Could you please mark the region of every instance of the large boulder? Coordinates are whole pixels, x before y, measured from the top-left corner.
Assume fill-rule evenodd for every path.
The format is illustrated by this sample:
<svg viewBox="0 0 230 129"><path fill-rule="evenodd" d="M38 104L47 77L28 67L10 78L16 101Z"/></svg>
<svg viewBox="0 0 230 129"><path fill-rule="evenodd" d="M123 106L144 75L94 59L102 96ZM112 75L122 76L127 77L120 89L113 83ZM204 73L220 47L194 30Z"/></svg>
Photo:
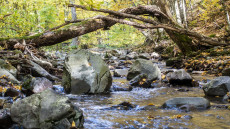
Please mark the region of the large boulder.
<svg viewBox="0 0 230 129"><path fill-rule="evenodd" d="M57 94L57 93L50 89L48 89L38 94L35 94L21 100L15 101L11 107L11 117L13 121L21 125L27 129L33 129L37 128L42 129L51 129L70 128L71 126L72 121L74 120L76 124L76 127L83 127L83 124L84 120L82 111L76 107L76 108L72 105L67 97Z"/></svg>
<svg viewBox="0 0 230 129"><path fill-rule="evenodd" d="M188 107L198 109L208 109L206 108L210 107L210 103L207 99L200 97L176 97L178 98L173 98L166 101L162 106L164 108L181 108L182 106L184 107Z"/></svg>
<svg viewBox="0 0 230 129"><path fill-rule="evenodd" d="M193 80L190 74L185 71L184 69L179 69L181 70L176 70L173 72L168 73L166 76L166 77L170 84L175 85L179 85L192 86L192 80Z"/></svg>
<svg viewBox="0 0 230 129"><path fill-rule="evenodd" d="M138 59L137 59L131 67L128 72L127 79L127 80L131 80L137 76L141 74L146 74L147 76L147 81L153 81L157 79L160 79L161 77L161 72L157 65L152 63L150 60Z"/></svg>
<svg viewBox="0 0 230 129"><path fill-rule="evenodd" d="M62 82L62 84L64 87L66 92L69 93L75 94L90 93L104 93L109 91L112 84L112 79L111 74L108 67L105 63L100 56L91 53L86 50L76 50L69 53L65 60L65 64Z"/></svg>
<svg viewBox="0 0 230 129"><path fill-rule="evenodd" d="M203 88L205 95L210 96L223 96L227 94L228 91L229 93L230 89L230 77L228 76L222 76L218 77L211 81L206 85Z"/></svg>

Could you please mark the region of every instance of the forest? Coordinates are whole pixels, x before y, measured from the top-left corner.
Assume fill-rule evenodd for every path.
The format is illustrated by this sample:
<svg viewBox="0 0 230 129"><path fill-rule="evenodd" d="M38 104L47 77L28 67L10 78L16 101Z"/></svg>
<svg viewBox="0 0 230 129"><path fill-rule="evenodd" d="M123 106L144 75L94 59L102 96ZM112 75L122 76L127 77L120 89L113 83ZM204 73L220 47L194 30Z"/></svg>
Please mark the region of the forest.
<svg viewBox="0 0 230 129"><path fill-rule="evenodd" d="M96 129L121 128L140 129L161 128L165 129L182 128L230 128L230 19L229 15L230 9L230 0L224 0L45 0L0 0L0 129L7 129Z"/></svg>

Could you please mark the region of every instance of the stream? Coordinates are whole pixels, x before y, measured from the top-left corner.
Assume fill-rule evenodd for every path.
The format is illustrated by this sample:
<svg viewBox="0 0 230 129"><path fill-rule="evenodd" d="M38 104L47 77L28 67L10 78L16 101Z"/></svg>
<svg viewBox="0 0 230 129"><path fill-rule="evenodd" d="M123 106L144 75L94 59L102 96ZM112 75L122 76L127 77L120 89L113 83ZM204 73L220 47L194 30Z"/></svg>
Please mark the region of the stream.
<svg viewBox="0 0 230 129"><path fill-rule="evenodd" d="M205 97L204 93L202 89L198 87L185 87L186 91L181 91L179 87L173 88L166 86L162 85L157 88L133 88L132 91L118 91L112 92L108 95L67 95L71 99L74 104L80 107L83 111L85 119L84 128L88 129L103 128L128 128L137 129L141 128L145 129L152 128L159 128L170 129L174 128L185 129L189 128L192 129L198 128L207 129L205 128L221 129L230 128L230 120L229 109L223 108L216 108L212 105L222 105L213 99L212 98L211 103L212 107L210 109L201 111L191 111L187 112L176 109L165 109L159 108L166 100L176 97ZM117 105L125 101L138 106L133 109L129 110L103 110L115 105ZM129 82L124 78L113 78L113 85L123 86L127 86ZM148 105L155 105L157 108L141 110ZM200 80L205 76L196 75L192 75L195 80ZM163 70L167 69L164 65L160 64L159 67ZM206 76L207 79L211 79L216 78L211 76Z"/></svg>

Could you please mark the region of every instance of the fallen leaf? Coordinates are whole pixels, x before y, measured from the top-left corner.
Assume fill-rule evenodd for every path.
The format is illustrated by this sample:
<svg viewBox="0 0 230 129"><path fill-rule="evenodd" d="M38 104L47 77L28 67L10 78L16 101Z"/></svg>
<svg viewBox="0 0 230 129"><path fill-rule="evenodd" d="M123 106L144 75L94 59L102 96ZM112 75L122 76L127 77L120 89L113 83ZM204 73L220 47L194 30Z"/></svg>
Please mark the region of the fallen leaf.
<svg viewBox="0 0 230 129"><path fill-rule="evenodd" d="M76 127L76 125L74 121L72 123L72 127Z"/></svg>
<svg viewBox="0 0 230 129"><path fill-rule="evenodd" d="M153 103L149 103L148 106L153 106L154 104Z"/></svg>

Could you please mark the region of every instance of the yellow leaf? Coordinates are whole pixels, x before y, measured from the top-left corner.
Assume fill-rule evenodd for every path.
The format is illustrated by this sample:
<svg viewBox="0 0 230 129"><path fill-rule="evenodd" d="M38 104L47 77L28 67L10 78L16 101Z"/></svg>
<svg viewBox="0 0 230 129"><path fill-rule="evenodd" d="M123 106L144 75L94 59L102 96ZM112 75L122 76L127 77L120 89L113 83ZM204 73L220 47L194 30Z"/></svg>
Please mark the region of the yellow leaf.
<svg viewBox="0 0 230 129"><path fill-rule="evenodd" d="M141 80L144 82L147 80L144 78Z"/></svg>
<svg viewBox="0 0 230 129"><path fill-rule="evenodd" d="M203 76L207 74L207 71L204 71L201 75Z"/></svg>
<svg viewBox="0 0 230 129"><path fill-rule="evenodd" d="M20 90L22 89L22 86L14 86L15 89Z"/></svg>
<svg viewBox="0 0 230 129"><path fill-rule="evenodd" d="M162 75L162 76L163 81L166 77L165 75Z"/></svg>
<svg viewBox="0 0 230 129"><path fill-rule="evenodd" d="M13 97L13 101L14 100L18 97Z"/></svg>
<svg viewBox="0 0 230 129"><path fill-rule="evenodd" d="M148 106L153 106L154 104L153 103L149 103Z"/></svg>
<svg viewBox="0 0 230 129"><path fill-rule="evenodd" d="M147 118L150 119L154 119L154 116L149 115Z"/></svg>
<svg viewBox="0 0 230 129"><path fill-rule="evenodd" d="M72 123L72 127L76 127L76 125L74 121Z"/></svg>
<svg viewBox="0 0 230 129"><path fill-rule="evenodd" d="M182 117L182 115L175 115L170 118L172 119L178 119Z"/></svg>

